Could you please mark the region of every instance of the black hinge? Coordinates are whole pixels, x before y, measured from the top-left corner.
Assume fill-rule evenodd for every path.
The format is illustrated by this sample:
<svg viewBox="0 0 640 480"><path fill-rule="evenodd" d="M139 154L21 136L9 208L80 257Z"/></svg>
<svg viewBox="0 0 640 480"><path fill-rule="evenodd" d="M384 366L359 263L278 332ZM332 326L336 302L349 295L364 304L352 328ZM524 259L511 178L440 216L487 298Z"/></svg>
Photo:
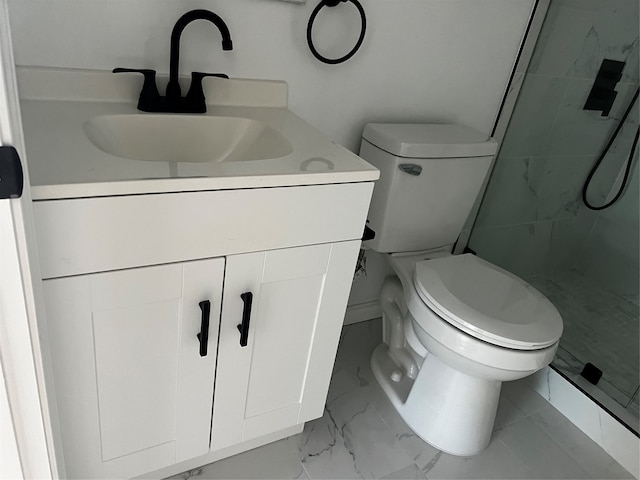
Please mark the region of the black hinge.
<svg viewBox="0 0 640 480"><path fill-rule="evenodd" d="M11 146L0 146L0 199L17 198L21 197L23 190L23 171L19 155L15 148Z"/></svg>
<svg viewBox="0 0 640 480"><path fill-rule="evenodd" d="M599 368L592 364L593 363L587 362L584 366L582 371L580 375L588 381L594 385L597 385L602 376L603 372Z"/></svg>
<svg viewBox="0 0 640 480"><path fill-rule="evenodd" d="M371 240L375 238L375 231L373 230L369 227L365 225L363 235L361 239L363 241Z"/></svg>

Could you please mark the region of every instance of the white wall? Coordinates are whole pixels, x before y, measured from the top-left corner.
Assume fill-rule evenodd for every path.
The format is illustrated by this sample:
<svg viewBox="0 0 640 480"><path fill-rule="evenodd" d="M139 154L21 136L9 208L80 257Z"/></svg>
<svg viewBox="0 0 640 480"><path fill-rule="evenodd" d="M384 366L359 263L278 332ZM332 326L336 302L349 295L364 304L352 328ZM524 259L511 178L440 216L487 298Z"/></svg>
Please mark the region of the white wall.
<svg viewBox="0 0 640 480"><path fill-rule="evenodd" d="M170 32L179 15L193 8L207 8L219 14L228 24L234 43L233 52L222 52L220 45L220 35L209 22L197 21L185 30L182 40L181 72L195 70L226 73L233 77L283 79L290 84L290 109L338 142L357 153L363 126L368 122L457 122L490 134L535 0L361 0L368 16L368 30L362 49L348 62L335 66L322 64L313 58L306 45L306 23L318 0L310 0L304 5L266 0L9 0L16 61L20 65L110 69L116 66L153 68L166 73L168 69ZM342 4L335 8L325 8L318 17L314 31L318 49L330 57L339 57L351 48L359 32L360 19L352 5ZM351 304L376 300L380 284L386 270L381 259L371 258L368 276L355 281Z"/></svg>
<svg viewBox="0 0 640 480"><path fill-rule="evenodd" d="M181 71L199 70L226 73L235 77L282 79L289 81L291 109L337 141L357 152L362 126L369 121L417 121L460 122L487 133L491 130L534 0L361 0L368 15L368 31L363 47L349 62L336 66L324 65L313 58L306 45L306 22L318 0L309 0L305 5L269 0L9 0L16 61L20 65L71 67L110 69L117 66L154 68L162 72L168 72L170 31L179 15L193 8L208 8L223 17L230 28L235 48L231 53L221 51L219 34L209 22L199 21L189 26L183 34ZM332 9L324 8L314 29L319 49L328 55L339 56L350 49L359 30L359 17L352 5L343 4Z"/></svg>

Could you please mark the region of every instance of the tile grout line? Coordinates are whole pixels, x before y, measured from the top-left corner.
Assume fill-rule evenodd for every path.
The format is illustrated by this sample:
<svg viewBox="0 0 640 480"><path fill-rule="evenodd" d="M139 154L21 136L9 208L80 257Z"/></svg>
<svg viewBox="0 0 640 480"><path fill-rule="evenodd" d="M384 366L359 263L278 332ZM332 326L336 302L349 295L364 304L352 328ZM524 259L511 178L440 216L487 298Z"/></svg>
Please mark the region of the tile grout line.
<svg viewBox="0 0 640 480"><path fill-rule="evenodd" d="M548 434L540 428L529 417L534 414L531 414L518 421L529 419L533 426L549 440L549 443L555 445L562 453L565 458L564 461L572 464L580 471L584 473L584 479L591 479L595 478L588 473L577 461ZM531 478L538 478L534 472L521 456L506 443L500 439L500 441L526 468L527 472L531 474ZM512 424L518 423L517 421Z"/></svg>
<svg viewBox="0 0 640 480"><path fill-rule="evenodd" d="M311 475L310 475L300 457L298 453L298 448L293 444L292 438L302 434L298 432L298 434L287 437L284 439L286 442L288 447L293 453L297 459L299 463L302 468L302 470L308 479L312 479Z"/></svg>
<svg viewBox="0 0 640 480"><path fill-rule="evenodd" d="M587 477L585 478L596 479L585 469L584 469L577 459L559 443L548 433L543 429L539 427L537 423L532 417L537 414L544 416L543 409L552 408L558 412L562 417L566 418L563 414L556 409L550 402L543 406L543 407L525 415L526 416L519 420L528 419L538 431L542 434L563 453L565 457L566 457L582 471L584 472ZM524 462L509 446L505 444L514 454L519 459ZM534 394L538 395L547 402L549 402L536 392L532 390ZM529 467L525 463L525 466ZM513 422L514 424L518 422Z"/></svg>
<svg viewBox="0 0 640 480"><path fill-rule="evenodd" d="M524 468L528 474L529 478L534 478L534 475L532 471L529 467L520 456L501 439L497 439L520 463ZM517 422L511 422L513 423L511 424L515 423ZM523 418L527 418L526 416Z"/></svg>

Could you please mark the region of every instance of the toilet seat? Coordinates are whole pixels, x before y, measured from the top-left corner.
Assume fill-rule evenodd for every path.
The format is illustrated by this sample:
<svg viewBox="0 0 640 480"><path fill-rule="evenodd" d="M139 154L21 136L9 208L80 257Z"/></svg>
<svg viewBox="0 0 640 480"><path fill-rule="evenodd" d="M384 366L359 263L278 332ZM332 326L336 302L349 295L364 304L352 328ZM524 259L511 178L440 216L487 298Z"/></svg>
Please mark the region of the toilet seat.
<svg viewBox="0 0 640 480"><path fill-rule="evenodd" d="M421 300L432 310L451 325L476 338L498 346L520 350L533 350L545 348L557 342L562 332L562 320L557 310L547 298L526 282L504 270L471 254L464 254L417 262L414 269L413 283Z"/></svg>

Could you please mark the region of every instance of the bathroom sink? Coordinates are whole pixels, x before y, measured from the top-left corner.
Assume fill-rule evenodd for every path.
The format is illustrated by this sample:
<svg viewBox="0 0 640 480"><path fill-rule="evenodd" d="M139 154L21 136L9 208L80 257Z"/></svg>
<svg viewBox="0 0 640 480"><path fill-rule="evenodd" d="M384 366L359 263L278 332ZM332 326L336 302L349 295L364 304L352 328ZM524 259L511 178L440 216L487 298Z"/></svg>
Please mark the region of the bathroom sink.
<svg viewBox="0 0 640 480"><path fill-rule="evenodd" d="M291 143L276 129L258 120L236 117L158 114L154 115L125 114L121 115L103 115L92 118L84 124L85 134L94 146L106 153L126 159L150 161L202 163L207 162L228 162L258 160L277 158L290 154L293 150Z"/></svg>

